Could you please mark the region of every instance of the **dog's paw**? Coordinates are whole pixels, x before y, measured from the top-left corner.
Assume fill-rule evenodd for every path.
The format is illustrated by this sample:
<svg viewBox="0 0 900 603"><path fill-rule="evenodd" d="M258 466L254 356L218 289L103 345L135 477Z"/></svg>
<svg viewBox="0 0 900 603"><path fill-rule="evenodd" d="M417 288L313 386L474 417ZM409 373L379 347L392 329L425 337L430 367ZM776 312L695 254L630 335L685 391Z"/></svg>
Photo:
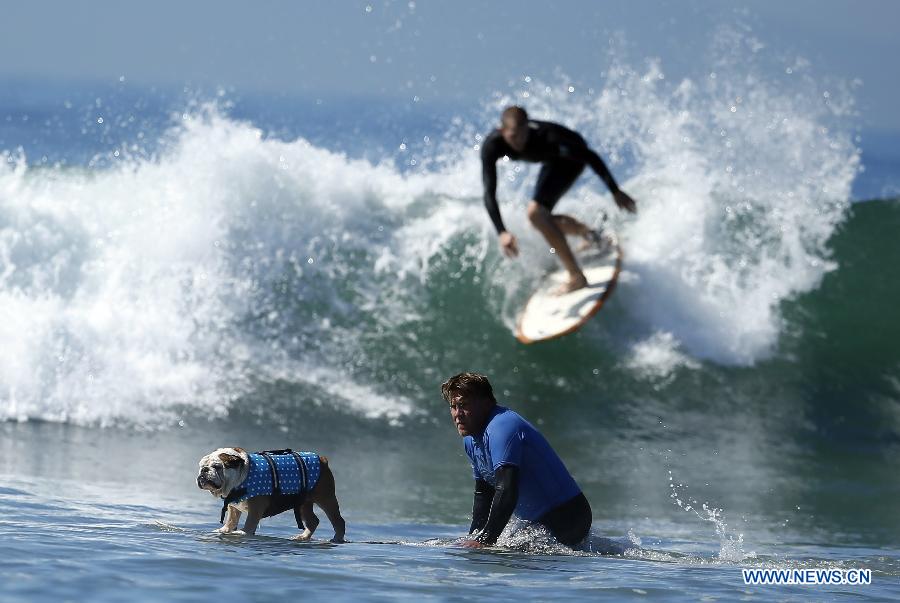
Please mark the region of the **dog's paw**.
<svg viewBox="0 0 900 603"><path fill-rule="evenodd" d="M342 544L346 542L343 537L338 538L340 537L334 536L330 541L331 543L338 544Z"/></svg>
<svg viewBox="0 0 900 603"><path fill-rule="evenodd" d="M312 532L305 530L305 531L292 537L291 540L302 541L309 541L312 536Z"/></svg>

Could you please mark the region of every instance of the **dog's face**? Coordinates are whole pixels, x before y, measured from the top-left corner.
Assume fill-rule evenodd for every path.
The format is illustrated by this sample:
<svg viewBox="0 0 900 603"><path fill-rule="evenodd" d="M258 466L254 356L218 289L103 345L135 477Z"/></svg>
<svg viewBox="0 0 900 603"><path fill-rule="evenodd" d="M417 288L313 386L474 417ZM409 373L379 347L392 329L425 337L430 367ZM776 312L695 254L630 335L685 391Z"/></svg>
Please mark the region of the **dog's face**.
<svg viewBox="0 0 900 603"><path fill-rule="evenodd" d="M211 492L214 497L225 497L246 478L248 469L249 457L246 451L240 448L220 448L201 458L199 462L199 473L197 479L198 487Z"/></svg>

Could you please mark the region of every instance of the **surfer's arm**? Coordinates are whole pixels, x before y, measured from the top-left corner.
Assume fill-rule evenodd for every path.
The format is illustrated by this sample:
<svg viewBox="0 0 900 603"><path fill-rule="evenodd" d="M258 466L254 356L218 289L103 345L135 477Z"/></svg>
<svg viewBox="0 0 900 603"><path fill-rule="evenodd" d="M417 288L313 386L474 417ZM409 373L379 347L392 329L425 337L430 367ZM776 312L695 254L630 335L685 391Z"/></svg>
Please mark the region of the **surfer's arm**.
<svg viewBox="0 0 900 603"><path fill-rule="evenodd" d="M572 155L586 162L591 168L606 185L612 194L614 200L618 207L632 213L636 212L636 203L628 194L621 190L606 165L597 153L585 145L581 147L574 147L572 151Z"/></svg>
<svg viewBox="0 0 900 603"><path fill-rule="evenodd" d="M511 465L503 465L495 470L496 486L493 488L494 492L483 528L474 539L480 543L489 545L494 544L509 521L518 502L519 488L519 468ZM473 525L475 520L473 512Z"/></svg>
<svg viewBox="0 0 900 603"><path fill-rule="evenodd" d="M492 145L486 143L481 155L482 163L484 194L484 205L499 235L506 230L502 220L496 196L497 180L497 175L496 162L498 158L491 148Z"/></svg>
<svg viewBox="0 0 900 603"><path fill-rule="evenodd" d="M482 479L476 479L475 485L472 516L472 522L469 530L469 534L473 534L482 530L487 522L492 500L496 491L489 483Z"/></svg>
<svg viewBox="0 0 900 603"><path fill-rule="evenodd" d="M574 154L587 163L608 188L614 195L620 190L615 180L605 163L595 151L586 146L576 150Z"/></svg>

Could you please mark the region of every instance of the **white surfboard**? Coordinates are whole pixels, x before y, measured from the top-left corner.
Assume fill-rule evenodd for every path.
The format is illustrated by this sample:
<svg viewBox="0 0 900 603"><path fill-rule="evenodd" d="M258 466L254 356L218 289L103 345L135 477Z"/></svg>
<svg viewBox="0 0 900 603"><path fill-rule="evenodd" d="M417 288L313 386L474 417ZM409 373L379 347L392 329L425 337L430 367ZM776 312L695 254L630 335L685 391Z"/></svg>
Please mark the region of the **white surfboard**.
<svg viewBox="0 0 900 603"><path fill-rule="evenodd" d="M621 268L622 256L621 249L612 236L612 242L603 253L591 248L576 256L588 282L587 287L562 295L554 295L553 291L567 280L567 271L561 270L549 274L541 283L538 289L529 299L517 322L516 338L523 343L532 343L561 337L577 330L599 311L614 289Z"/></svg>

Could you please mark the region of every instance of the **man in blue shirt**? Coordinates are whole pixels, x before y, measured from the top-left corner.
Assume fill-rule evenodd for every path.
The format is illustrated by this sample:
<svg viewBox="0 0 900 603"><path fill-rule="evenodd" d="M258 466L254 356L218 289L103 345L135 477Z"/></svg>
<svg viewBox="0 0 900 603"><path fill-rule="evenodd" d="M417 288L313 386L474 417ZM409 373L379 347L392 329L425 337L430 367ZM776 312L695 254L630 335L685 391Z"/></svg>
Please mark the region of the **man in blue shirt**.
<svg viewBox="0 0 900 603"><path fill-rule="evenodd" d="M450 406L451 414L459 434L464 437L465 449L472 465L475 484L472 523L470 529L471 540L464 541L463 546L476 547L494 544L513 514L522 519L542 524L563 544L574 547L589 534L591 522L591 508L581 490L544 437L529 423L514 411L496 404L491 385L484 375L466 372L452 377L442 385L442 395Z"/></svg>

